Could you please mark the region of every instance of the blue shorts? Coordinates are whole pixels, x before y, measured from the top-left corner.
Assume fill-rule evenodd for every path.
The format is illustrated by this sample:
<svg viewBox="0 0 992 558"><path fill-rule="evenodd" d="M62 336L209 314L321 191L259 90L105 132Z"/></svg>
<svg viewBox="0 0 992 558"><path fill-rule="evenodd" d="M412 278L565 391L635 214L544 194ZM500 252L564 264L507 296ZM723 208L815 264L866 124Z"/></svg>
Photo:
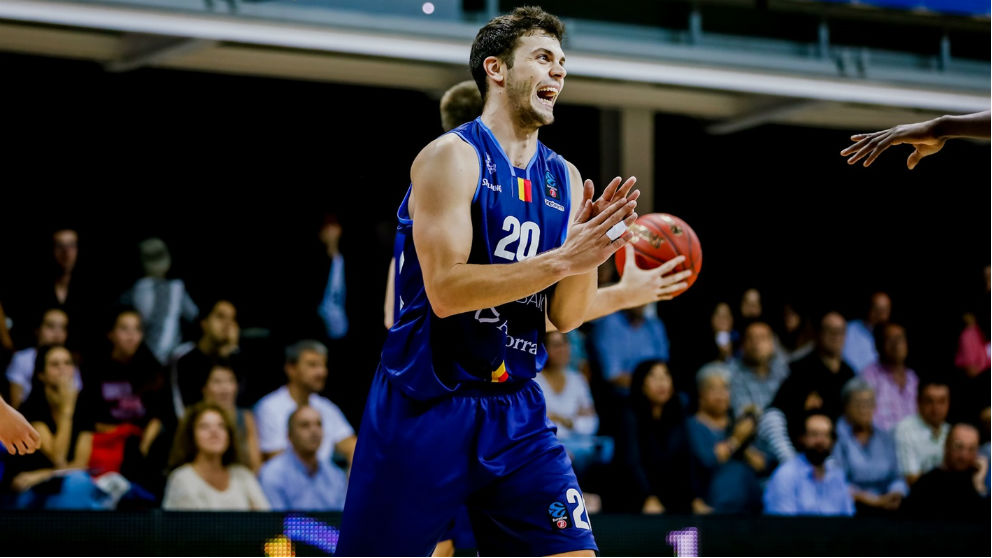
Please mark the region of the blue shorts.
<svg viewBox="0 0 992 558"><path fill-rule="evenodd" d="M428 556L449 527L461 506L466 505L480 555L539 556L579 550L597 550L579 487L568 457L546 415L545 401L539 386L533 381L511 386L493 384L456 392L451 396L431 402L414 401L392 385L380 367L375 376L360 429L341 526L337 556Z"/></svg>

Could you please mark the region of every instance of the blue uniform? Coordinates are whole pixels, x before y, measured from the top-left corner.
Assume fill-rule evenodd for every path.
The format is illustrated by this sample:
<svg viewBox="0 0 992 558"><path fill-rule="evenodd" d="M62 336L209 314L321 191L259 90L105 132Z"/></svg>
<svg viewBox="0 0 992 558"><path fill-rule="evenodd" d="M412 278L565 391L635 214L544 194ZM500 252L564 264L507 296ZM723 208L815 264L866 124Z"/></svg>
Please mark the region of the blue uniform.
<svg viewBox="0 0 992 558"><path fill-rule="evenodd" d="M395 322L388 334L362 421L344 511L338 555L428 555L462 505L467 506L478 548L485 554L538 555L597 548L571 464L548 419L542 392L533 379L548 359L543 342L548 299L554 287L513 302L442 319L432 313L413 243L408 194L400 206L395 255ZM540 143L526 168L514 168L490 130L478 119L451 130L477 151L480 177L471 205L473 236L468 264L514 263L563 245L569 221L569 173L565 160Z"/></svg>

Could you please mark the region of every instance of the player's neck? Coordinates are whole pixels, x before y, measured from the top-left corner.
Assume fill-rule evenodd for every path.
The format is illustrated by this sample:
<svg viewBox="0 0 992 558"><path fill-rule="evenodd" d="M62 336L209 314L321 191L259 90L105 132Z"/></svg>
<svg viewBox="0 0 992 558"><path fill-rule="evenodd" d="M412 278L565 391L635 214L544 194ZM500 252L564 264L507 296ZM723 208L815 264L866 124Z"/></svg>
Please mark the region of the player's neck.
<svg viewBox="0 0 992 558"><path fill-rule="evenodd" d="M481 118L483 123L489 128L514 167L523 168L529 163L537 148L538 128L524 125L511 116L512 111L495 103L489 103L484 110Z"/></svg>

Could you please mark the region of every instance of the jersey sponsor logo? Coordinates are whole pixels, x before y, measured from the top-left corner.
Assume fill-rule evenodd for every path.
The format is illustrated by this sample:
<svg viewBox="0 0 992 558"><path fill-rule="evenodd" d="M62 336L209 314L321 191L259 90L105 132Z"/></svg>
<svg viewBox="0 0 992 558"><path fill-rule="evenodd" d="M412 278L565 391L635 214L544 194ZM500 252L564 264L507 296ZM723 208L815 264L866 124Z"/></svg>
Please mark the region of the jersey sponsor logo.
<svg viewBox="0 0 992 558"><path fill-rule="evenodd" d="M533 201L532 194L532 182L528 179L517 177L518 189L518 199L529 203Z"/></svg>
<svg viewBox="0 0 992 558"><path fill-rule="evenodd" d="M557 200L561 198L561 194L556 181L550 172L551 171L546 171L545 176L545 192L546 196Z"/></svg>
<svg viewBox="0 0 992 558"><path fill-rule="evenodd" d="M555 209L559 211L564 212L565 210L564 206L545 198L544 202L547 206Z"/></svg>
<svg viewBox="0 0 992 558"><path fill-rule="evenodd" d="M569 527L569 520L566 505L558 500L550 504L548 508L548 514L553 525L559 529L565 529Z"/></svg>
<svg viewBox="0 0 992 558"><path fill-rule="evenodd" d="M502 192L502 186L499 184L495 184L491 182L485 177L482 180L482 185L487 188L495 192Z"/></svg>

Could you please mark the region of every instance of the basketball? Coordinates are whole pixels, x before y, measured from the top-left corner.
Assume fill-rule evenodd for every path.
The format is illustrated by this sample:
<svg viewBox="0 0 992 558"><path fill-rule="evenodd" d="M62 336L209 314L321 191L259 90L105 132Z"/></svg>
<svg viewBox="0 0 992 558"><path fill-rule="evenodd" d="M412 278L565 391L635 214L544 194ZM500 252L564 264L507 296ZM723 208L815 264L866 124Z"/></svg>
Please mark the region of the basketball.
<svg viewBox="0 0 992 558"><path fill-rule="evenodd" d="M639 217L630 228L634 236L631 242L635 252L636 264L643 269L652 269L677 256L684 255L686 259L674 269L672 273L688 270L694 271L685 281L688 285L685 289L676 292L671 296L677 296L693 285L701 269L702 253L699 238L690 226L680 218L666 213L651 213ZM625 264L626 250L621 249L615 253L615 261L618 272L622 277Z"/></svg>

